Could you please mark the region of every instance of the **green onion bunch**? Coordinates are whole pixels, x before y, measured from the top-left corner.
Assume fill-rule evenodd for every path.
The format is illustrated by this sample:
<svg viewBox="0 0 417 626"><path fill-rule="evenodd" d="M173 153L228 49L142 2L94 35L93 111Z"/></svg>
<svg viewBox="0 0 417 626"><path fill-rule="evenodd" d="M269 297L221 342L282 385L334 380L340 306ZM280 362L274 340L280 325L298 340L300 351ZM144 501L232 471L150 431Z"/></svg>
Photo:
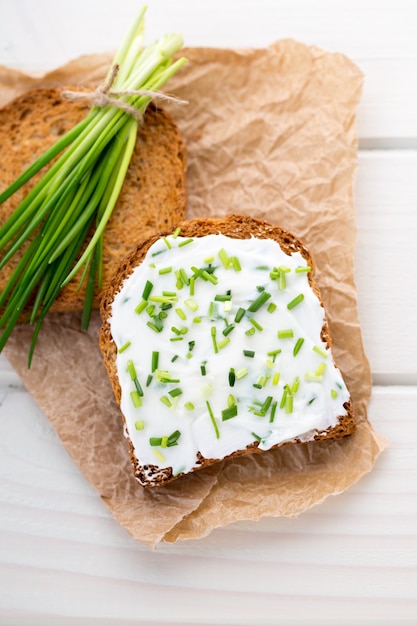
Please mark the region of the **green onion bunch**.
<svg viewBox="0 0 417 626"><path fill-rule="evenodd" d="M101 107L94 104L84 119L61 138L16 179L0 196L0 206L44 167L57 158L0 229L0 271L18 251L21 257L0 296L0 352L25 310L29 311L26 320L34 325L28 363L30 367L36 341L44 318L62 288L80 272L79 287L86 281L82 328L86 331L90 319L95 288L101 285L103 232L111 215L122 187L135 145L139 121L153 97L185 62L184 57L174 61L172 57L182 46L182 37L178 35L166 35L154 43L144 47L144 7L140 12L124 39L109 70L107 81L112 81L111 91L124 106L133 107L138 115L133 115L112 104Z"/></svg>

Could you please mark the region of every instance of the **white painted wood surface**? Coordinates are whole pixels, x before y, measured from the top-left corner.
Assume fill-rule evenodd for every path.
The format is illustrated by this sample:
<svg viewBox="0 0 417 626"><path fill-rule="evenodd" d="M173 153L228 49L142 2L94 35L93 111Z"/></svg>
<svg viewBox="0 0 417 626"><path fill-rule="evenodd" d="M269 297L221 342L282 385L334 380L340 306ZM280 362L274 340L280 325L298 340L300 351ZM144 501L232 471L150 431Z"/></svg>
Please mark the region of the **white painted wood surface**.
<svg viewBox="0 0 417 626"><path fill-rule="evenodd" d="M347 54L365 73L365 87L358 113L360 147L356 197L358 231L356 277L364 343L371 365L375 383L369 416L377 431L392 441L372 472L342 495L328 500L294 520L281 519L235 524L198 541L161 546L155 554L134 541L117 524L66 453L57 436L4 357L0 355L0 625L106 625L211 624L228 625L417 624L417 294L415 274L415 247L417 232L417 4L412 0L276 0L148 1L148 41L167 31L183 32L187 46L265 46L277 39L293 37L303 42ZM35 73L50 70L81 54L114 50L138 6L133 0L104 1L100 0L0 0L0 64Z"/></svg>

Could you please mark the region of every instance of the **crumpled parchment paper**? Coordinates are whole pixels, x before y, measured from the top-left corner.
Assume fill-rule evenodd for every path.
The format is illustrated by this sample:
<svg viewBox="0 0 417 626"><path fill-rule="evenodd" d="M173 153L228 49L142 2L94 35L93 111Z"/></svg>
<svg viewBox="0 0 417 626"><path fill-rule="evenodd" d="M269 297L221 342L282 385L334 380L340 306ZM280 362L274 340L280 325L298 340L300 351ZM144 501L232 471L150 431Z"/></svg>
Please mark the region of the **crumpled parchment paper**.
<svg viewBox="0 0 417 626"><path fill-rule="evenodd" d="M224 462L154 490L145 490L133 479L122 423L101 358L97 338L100 321L96 312L88 333L81 332L79 314L51 314L45 321L30 371L26 365L32 329L23 325L14 332L5 352L26 386L54 426L69 453L103 499L115 518L139 541L153 548L158 542L200 538L218 527L240 520L256 520L264 516L295 516L331 495L342 492L371 469L387 442L373 431L366 414L371 391L371 376L362 344L354 280L355 215L353 193L357 161L356 110L361 94L363 75L347 57L284 39L265 49L222 50L197 48L184 51L190 62L169 82L169 93L188 101L188 105L166 104L177 121L188 147L188 217L214 216L232 212L262 217L291 231L307 245L316 262L318 281L327 311L336 361L342 370L353 399L358 426L355 435L343 441L301 444ZM112 55L83 57L41 78L34 78L0 67L0 104L33 87L98 83L105 77Z"/></svg>

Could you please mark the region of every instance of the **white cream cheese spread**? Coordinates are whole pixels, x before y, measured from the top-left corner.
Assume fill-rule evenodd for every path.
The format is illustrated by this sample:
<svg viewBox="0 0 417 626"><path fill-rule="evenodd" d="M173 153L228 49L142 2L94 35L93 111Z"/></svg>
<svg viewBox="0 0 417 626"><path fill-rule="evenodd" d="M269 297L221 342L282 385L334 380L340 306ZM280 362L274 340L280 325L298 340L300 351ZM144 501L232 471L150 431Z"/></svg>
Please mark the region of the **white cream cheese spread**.
<svg viewBox="0 0 417 626"><path fill-rule="evenodd" d="M207 459L221 459L257 441L260 449L265 450L292 439L311 440L316 433L336 425L339 416L347 415L344 405L349 399L349 393L330 351L321 338L324 310L308 281L309 268L301 253L286 254L275 241L268 239L234 239L219 234L193 238L182 237L175 233L152 244L143 261L123 283L112 304L110 323L111 333L118 350L116 365L121 389L121 409L126 421L126 433L142 466L171 467L175 476L199 466L197 452Z"/></svg>

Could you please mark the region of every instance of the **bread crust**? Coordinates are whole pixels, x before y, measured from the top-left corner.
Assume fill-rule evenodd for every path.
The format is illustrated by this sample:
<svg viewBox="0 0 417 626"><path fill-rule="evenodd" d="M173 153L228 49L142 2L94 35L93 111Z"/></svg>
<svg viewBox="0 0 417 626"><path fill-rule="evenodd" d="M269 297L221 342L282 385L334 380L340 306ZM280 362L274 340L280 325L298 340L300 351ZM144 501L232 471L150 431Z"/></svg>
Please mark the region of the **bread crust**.
<svg viewBox="0 0 417 626"><path fill-rule="evenodd" d="M106 290L119 263L135 246L139 239L146 238L163 230L172 229L177 222L185 218L186 204L186 152L185 145L175 121L165 110L150 104L139 127L135 150L118 201L106 228L103 241L103 281L101 293L95 292L94 308L98 308L102 293ZM57 88L46 88L29 91L0 109L0 190L4 190L41 154L88 114L88 106L83 102L69 102L61 97L61 90ZM81 311L84 303L84 288L78 289L80 273L60 293L51 310L62 312ZM41 177L40 172L20 190L0 207L0 226L12 213L18 204ZM0 276L0 293L22 255L19 251L2 270Z"/></svg>
<svg viewBox="0 0 417 626"><path fill-rule="evenodd" d="M314 262L308 250L302 242L286 230L261 219L234 214L218 218L199 218L180 222L177 226L181 228L181 235L185 237L200 237L211 234L223 234L235 239L248 239L253 236L262 239L271 239L277 242L287 254L299 252L313 270L307 275L311 287L323 306L321 294L314 277ZM109 321L112 303L123 282L143 260L152 244L162 236L170 235L172 229L158 234L144 240L122 262L114 276L111 285L103 297L100 309L102 324L99 335L99 341L104 363L119 407L121 402L121 391L116 366L117 348L112 338ZM142 465L135 454L132 442L127 435L130 452L130 457L136 479L145 487L159 487L183 475L174 476L171 468L159 468L154 465ZM315 434L314 441L337 440L351 435L355 429L355 421L352 403L350 400L344 404L347 413L339 418L335 426ZM223 459L208 459L198 453L198 469L202 469L220 461L238 457L250 453L268 453L257 448L259 444L255 441L244 449L236 451ZM321 337L329 349L333 346L326 317L321 332ZM303 442L297 438L274 446L270 449ZM121 412L125 430L126 426L125 418Z"/></svg>

